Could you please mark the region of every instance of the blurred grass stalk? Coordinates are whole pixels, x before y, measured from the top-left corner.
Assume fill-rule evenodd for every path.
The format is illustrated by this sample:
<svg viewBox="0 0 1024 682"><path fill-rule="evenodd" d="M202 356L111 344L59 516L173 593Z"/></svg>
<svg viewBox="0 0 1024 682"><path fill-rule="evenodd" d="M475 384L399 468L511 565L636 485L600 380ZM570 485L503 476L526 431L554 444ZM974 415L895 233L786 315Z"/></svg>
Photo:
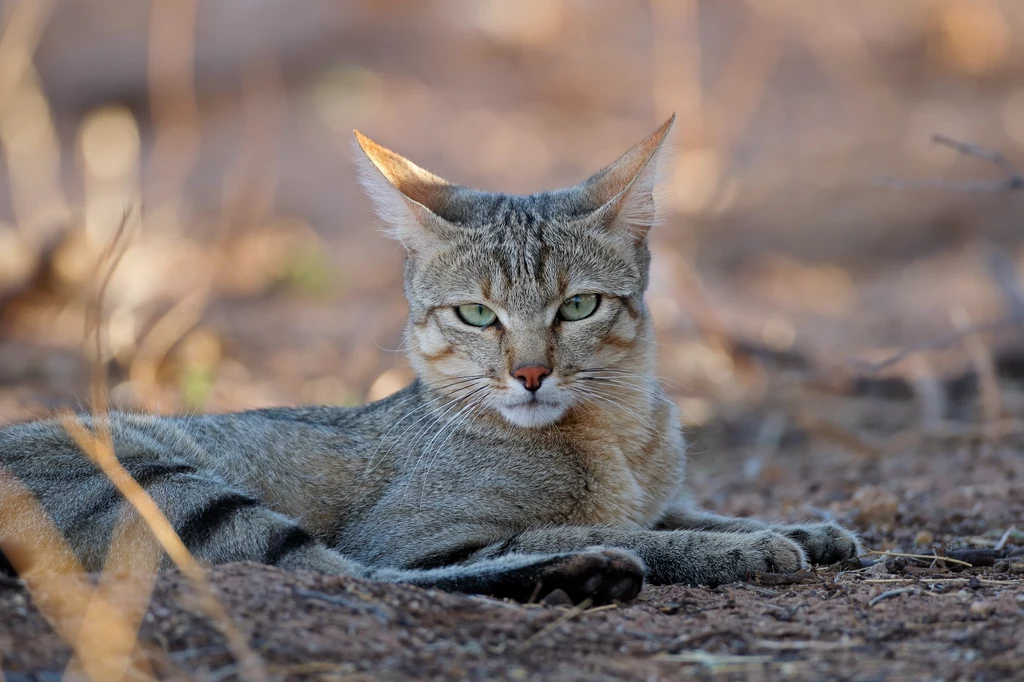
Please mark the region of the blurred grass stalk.
<svg viewBox="0 0 1024 682"><path fill-rule="evenodd" d="M38 502L11 477L0 470L0 527L20 529L20 536L12 543L7 537L4 549L49 622L75 652L64 676L78 680L83 674L95 682L115 682L123 678L154 679L153 673L137 644L137 632L154 584L162 550L196 587L201 607L223 634L245 680L267 680L266 670L213 592L203 568L195 561L155 502L118 462L109 427L107 365L113 353L108 338L112 320L104 315L103 303L119 264L132 247L128 220L141 212L141 137L134 117L126 107L103 107L88 115L78 130L78 154L83 181L82 241L73 252L81 259L63 263L79 274L71 280L93 279L100 274L98 289L87 291L85 340L92 340L92 430L70 412L61 417L62 425L82 451L99 467L136 511L144 525L124 520L116 528L97 587L88 587L90 581L61 577L61 573L82 573L82 567ZM63 230L71 228L71 218L59 181L60 155L51 115L31 66L31 52L38 40L50 3L22 0L13 9L0 42L0 133L11 175L11 190L21 236L31 244L52 225ZM154 112L159 138L155 163L160 164L163 196L172 206L181 204L181 183L194 161L198 129L191 89L191 54L194 35L195 3L184 0L154 1L151 32ZM127 591L120 574L126 568L142 574ZM156 326L166 336L177 336L187 324ZM148 346L168 349L174 343L165 338ZM204 277L204 294L187 301L203 303L210 276ZM199 314L190 308L188 319L198 321ZM179 144L191 133L193 146ZM180 232L180 218L170 224Z"/></svg>

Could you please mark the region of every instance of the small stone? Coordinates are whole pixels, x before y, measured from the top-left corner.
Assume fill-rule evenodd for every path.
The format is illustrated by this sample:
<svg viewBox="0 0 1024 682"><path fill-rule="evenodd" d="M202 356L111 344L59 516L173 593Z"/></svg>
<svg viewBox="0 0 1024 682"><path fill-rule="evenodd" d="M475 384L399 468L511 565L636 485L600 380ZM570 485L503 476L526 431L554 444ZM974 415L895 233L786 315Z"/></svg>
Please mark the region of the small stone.
<svg viewBox="0 0 1024 682"><path fill-rule="evenodd" d="M930 546L934 541L934 535L929 531L920 531L915 537L914 544L918 546Z"/></svg>
<svg viewBox="0 0 1024 682"><path fill-rule="evenodd" d="M992 614L995 609L995 604L992 602L984 600L980 600L972 603L969 608L970 613L981 618L985 618Z"/></svg>

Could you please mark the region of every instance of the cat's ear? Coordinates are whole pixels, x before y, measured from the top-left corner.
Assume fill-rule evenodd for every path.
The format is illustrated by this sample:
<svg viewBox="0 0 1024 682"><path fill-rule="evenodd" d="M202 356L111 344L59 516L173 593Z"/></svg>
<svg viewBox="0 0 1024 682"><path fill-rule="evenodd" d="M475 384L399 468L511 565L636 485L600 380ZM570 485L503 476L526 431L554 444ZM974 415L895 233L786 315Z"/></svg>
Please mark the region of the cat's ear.
<svg viewBox="0 0 1024 682"><path fill-rule="evenodd" d="M388 234L399 240L408 248L421 250L437 239L449 224L438 215L449 198L454 185L422 168L396 153L376 143L355 129L355 159L360 180L374 205L378 214L389 226Z"/></svg>
<svg viewBox="0 0 1024 682"><path fill-rule="evenodd" d="M674 113L664 124L610 165L595 174L579 186L584 193L587 201L597 208L593 215L606 229L625 235L637 241L643 240L658 218L656 195L661 178L659 174L665 171L671 156L667 139L676 118Z"/></svg>

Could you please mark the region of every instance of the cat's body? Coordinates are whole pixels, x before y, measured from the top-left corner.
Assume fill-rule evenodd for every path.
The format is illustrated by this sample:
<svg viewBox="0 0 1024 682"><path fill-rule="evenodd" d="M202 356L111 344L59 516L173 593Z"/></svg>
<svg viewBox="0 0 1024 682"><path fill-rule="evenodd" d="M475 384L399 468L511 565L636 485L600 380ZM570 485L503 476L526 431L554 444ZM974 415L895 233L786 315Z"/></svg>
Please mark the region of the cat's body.
<svg viewBox="0 0 1024 682"><path fill-rule="evenodd" d="M240 559L525 599L559 587L578 599L631 598L645 574L653 581L713 584L742 579L752 571L796 570L806 563L838 561L859 551L854 536L834 525L772 527L759 521L712 516L689 508L684 491L685 446L676 407L655 381L653 333L644 301L649 261L645 234L653 220L654 161L668 124L614 164L576 188L522 197L479 193L448 184L362 137L359 142L386 184L371 166L364 169L371 194L409 252L405 270L410 316L407 335L417 382L386 399L360 408L286 408L183 418L114 414L111 419L115 450L124 467L147 488L196 556L212 564ZM101 568L113 530L127 511L111 485L55 421L17 425L0 431L0 511L8 509L0 522L0 545L26 531L9 519L17 485L33 491L88 570ZM138 557L152 541L140 530Z"/></svg>

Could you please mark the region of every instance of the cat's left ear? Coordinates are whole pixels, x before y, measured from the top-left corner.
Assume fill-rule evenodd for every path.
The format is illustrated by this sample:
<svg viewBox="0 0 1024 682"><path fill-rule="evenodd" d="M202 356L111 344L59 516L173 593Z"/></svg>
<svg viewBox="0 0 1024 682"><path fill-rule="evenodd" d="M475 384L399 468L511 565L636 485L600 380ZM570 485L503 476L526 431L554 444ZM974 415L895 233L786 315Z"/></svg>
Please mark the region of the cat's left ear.
<svg viewBox="0 0 1024 682"><path fill-rule="evenodd" d="M439 216L456 186L424 169L389 149L378 144L355 130L354 137L360 151L355 154L360 179L379 215L389 226L389 235L400 240L408 249L420 251L427 248L451 228L450 224Z"/></svg>
<svg viewBox="0 0 1024 682"><path fill-rule="evenodd" d="M666 142L676 117L674 113L664 124L610 165L593 175L578 187L583 192L587 202L595 207L593 217L609 230L629 237L635 241L644 241L651 227L657 222L657 211L656 190L668 163L670 153Z"/></svg>

